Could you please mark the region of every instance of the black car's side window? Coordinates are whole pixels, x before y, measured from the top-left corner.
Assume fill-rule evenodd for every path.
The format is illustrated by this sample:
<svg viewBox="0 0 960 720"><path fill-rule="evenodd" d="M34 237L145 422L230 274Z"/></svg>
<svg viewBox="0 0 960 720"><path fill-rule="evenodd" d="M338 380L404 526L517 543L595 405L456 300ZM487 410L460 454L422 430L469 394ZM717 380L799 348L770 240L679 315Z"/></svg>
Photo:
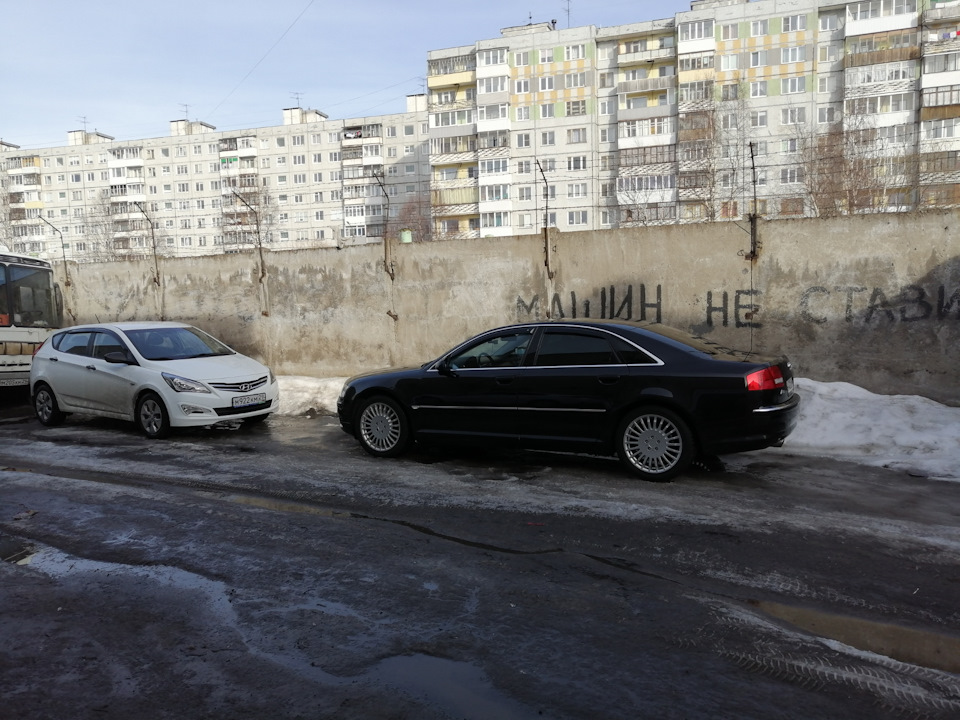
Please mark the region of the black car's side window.
<svg viewBox="0 0 960 720"><path fill-rule="evenodd" d="M451 369L460 369L498 367L516 367L520 365L532 336L529 332L516 332L487 338L449 358L448 362Z"/></svg>
<svg viewBox="0 0 960 720"><path fill-rule="evenodd" d="M643 364L650 365L656 365L659 361L637 347L628 342L617 337L613 337L611 340L616 351L622 362L633 365Z"/></svg>
<svg viewBox="0 0 960 720"><path fill-rule="evenodd" d="M542 367L561 366L589 366L622 364L608 339L604 337L572 332L558 332L546 331L540 345L535 364Z"/></svg>
<svg viewBox="0 0 960 720"><path fill-rule="evenodd" d="M75 355L88 356L88 345L92 332L72 332L64 334L57 348L61 352Z"/></svg>

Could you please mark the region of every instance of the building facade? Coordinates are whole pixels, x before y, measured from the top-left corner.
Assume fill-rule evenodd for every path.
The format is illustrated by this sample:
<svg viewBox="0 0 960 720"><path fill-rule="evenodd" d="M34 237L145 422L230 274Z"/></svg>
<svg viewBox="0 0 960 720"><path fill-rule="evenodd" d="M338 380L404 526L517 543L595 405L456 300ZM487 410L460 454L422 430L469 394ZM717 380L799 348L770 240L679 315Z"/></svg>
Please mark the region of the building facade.
<svg viewBox="0 0 960 720"><path fill-rule="evenodd" d="M159 253L178 256L230 252L257 246L281 249L346 245L381 240L386 231L420 233L429 229L428 184L425 114L422 96L410 96L406 113L353 120L331 120L317 111L295 108L283 110L283 125L226 132L199 121L171 121L169 137L119 142L101 133L69 132L69 145L26 152L10 143L0 144L1 215L0 242L15 252L83 262Z"/></svg>
<svg viewBox="0 0 960 720"><path fill-rule="evenodd" d="M178 254L222 252L260 242L278 248L368 242L404 232L407 239L460 238L540 233L547 227L570 231L691 222L901 211L956 205L960 199L960 0L693 0L690 10L668 18L618 26L557 29L552 22L503 29L499 37L427 53L427 95L410 97L406 114L334 122L314 111L286 109L282 126L224 133L202 123L172 122L170 137L123 144L96 133L70 133L70 146L29 153L0 142L0 176L8 246L53 254L58 229L72 259L83 259L95 245L108 255L159 247Z"/></svg>

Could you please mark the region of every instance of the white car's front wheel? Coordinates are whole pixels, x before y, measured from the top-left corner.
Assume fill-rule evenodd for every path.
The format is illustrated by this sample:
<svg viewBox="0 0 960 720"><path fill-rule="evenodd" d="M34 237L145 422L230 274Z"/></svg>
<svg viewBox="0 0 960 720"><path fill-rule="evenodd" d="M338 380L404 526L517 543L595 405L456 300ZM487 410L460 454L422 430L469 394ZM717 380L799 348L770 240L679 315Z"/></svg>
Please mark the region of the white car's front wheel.
<svg viewBox="0 0 960 720"><path fill-rule="evenodd" d="M136 408L136 421L140 429L149 439L159 439L169 436L170 430L169 415L159 395L149 391L139 398Z"/></svg>

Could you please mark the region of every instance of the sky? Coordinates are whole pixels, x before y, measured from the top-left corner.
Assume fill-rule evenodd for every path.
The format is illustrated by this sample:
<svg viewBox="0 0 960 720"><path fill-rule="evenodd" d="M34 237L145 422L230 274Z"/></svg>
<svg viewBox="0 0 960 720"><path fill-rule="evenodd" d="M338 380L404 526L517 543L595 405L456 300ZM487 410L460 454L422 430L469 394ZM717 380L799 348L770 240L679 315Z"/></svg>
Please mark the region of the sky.
<svg viewBox="0 0 960 720"><path fill-rule="evenodd" d="M840 382L823 382L797 377L795 386L802 399L797 427L781 448L772 448L760 452L811 457L821 457L899 471L911 476L940 481L960 482L960 407L946 406L923 397L875 394L852 384ZM279 376L280 398L279 414L297 416L321 414L335 415L337 398L345 378L320 379L300 376Z"/></svg>
<svg viewBox="0 0 960 720"><path fill-rule="evenodd" d="M405 112L407 95L425 93L426 52L498 37L502 28L556 20L558 29L588 25L604 27L665 18L690 9L689 0L540 0L457 3L422 0L369 0L359 3L324 0L189 0L100 0L90 3L61 0L3 0L3 41L0 45L0 139L26 149L65 145L69 130L98 131L119 140L167 136L171 119L199 120L225 130L282 125L282 109L298 106L318 110L335 119Z"/></svg>

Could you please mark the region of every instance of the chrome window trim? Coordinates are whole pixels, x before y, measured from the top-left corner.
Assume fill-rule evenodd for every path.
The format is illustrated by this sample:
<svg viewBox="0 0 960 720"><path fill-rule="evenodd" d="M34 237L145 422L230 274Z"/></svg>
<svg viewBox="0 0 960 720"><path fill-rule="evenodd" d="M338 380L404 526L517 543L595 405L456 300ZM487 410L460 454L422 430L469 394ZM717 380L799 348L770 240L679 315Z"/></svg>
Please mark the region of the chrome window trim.
<svg viewBox="0 0 960 720"><path fill-rule="evenodd" d="M460 368L455 372L500 371L512 369L517 370L571 368L638 367L662 367L666 364L660 357L642 347L632 340L605 328L577 323L550 323L532 325L524 325L506 326L467 340L449 351L435 361L427 368L428 372L437 372L437 365L445 359L456 354L461 348L465 347L473 341L480 341L489 335L519 330L527 330L534 335L538 329L567 328L603 332L631 345L655 361L650 363L622 363L607 365L563 365L547 366L525 365L503 367L469 368Z"/></svg>

